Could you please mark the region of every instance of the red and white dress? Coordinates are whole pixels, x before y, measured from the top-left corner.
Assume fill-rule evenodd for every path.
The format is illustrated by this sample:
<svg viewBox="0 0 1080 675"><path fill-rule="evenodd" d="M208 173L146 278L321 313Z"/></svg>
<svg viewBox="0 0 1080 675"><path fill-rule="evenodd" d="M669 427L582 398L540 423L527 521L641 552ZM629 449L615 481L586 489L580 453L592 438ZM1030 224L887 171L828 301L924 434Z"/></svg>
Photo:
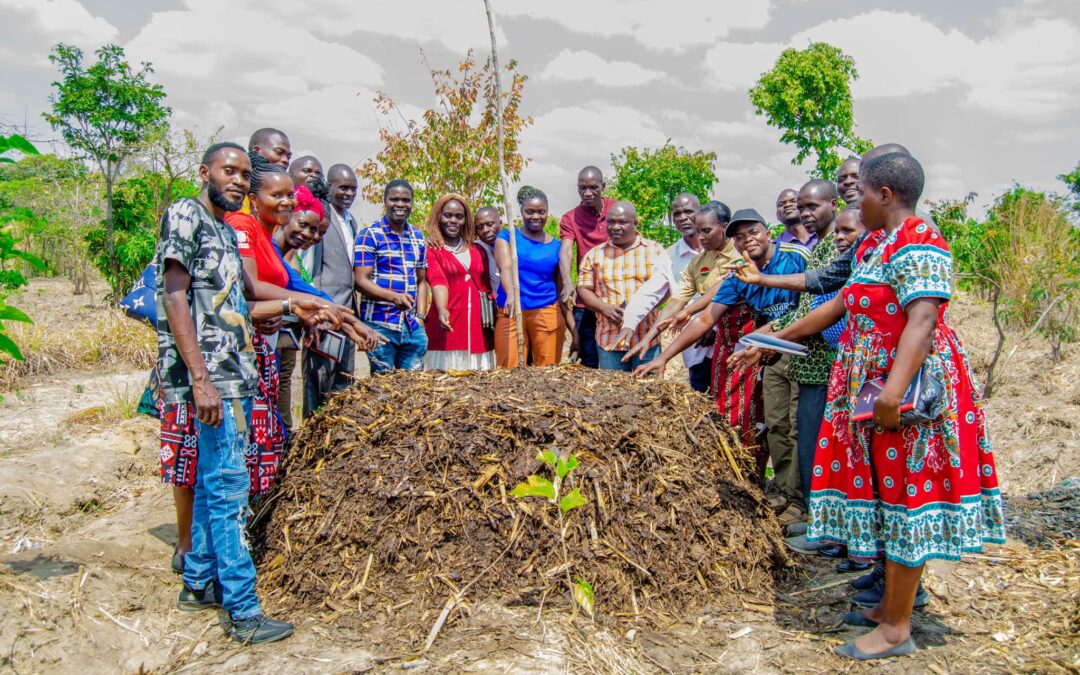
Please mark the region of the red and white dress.
<svg viewBox="0 0 1080 675"><path fill-rule="evenodd" d="M488 257L479 244L474 244L464 251L456 253L447 248L428 248L427 281L432 288L443 286L448 290L448 307L452 332L447 332L440 324L434 302L427 315L425 326L428 339L428 350L424 357L425 368L435 370L489 370L496 367L493 330L482 328L481 295L492 297Z"/></svg>
<svg viewBox="0 0 1080 675"><path fill-rule="evenodd" d="M918 218L909 218L890 235L882 229L868 236L857 253L858 264L842 293L848 316L831 374L824 420L821 427L811 483L809 541L835 541L847 545L850 556L884 557L913 568L933 558L955 560L965 553L980 551L985 543L1004 543L1003 508L981 400L960 340L948 323L947 309L951 291L952 258L942 234ZM853 403L865 380L886 375L891 369L899 340L907 322L905 304L924 296L942 299L931 351L923 367L944 385L945 409L935 420L891 431L850 422Z"/></svg>

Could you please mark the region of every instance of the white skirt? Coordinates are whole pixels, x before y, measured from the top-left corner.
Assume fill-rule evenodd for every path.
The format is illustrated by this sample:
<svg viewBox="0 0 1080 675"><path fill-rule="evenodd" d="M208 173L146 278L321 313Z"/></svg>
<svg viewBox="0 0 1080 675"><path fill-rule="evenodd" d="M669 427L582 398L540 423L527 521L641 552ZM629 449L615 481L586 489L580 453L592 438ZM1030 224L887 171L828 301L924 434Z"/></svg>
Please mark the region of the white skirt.
<svg viewBox="0 0 1080 675"><path fill-rule="evenodd" d="M452 351L428 351L424 357L424 365L426 370L444 370L479 371L492 370L496 367L495 351L490 351L474 355L467 350L454 350Z"/></svg>

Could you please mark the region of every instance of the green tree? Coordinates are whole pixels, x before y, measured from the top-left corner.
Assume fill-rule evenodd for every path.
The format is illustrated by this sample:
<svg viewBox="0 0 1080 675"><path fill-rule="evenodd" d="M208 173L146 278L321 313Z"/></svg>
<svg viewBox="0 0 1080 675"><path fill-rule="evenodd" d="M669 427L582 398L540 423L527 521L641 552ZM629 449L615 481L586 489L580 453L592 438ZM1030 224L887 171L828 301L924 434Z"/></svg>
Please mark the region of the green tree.
<svg viewBox="0 0 1080 675"><path fill-rule="evenodd" d="M74 293L79 294L89 291L90 261L84 238L87 229L101 221L103 207L103 190L98 173L91 174L81 160L50 155L24 157L19 163L0 165L0 221L10 223L13 234L24 241L23 248L47 263L49 273L66 276L74 283ZM31 274L37 270L26 268Z"/></svg>
<svg viewBox="0 0 1080 675"><path fill-rule="evenodd" d="M668 246L681 236L667 220L672 202L680 193L693 193L703 202L708 198L717 180L714 170L715 152L691 151L673 145L669 142L655 150L626 147L610 158L615 172L608 191L612 198L631 202L637 209L640 229L643 235Z"/></svg>
<svg viewBox="0 0 1080 675"><path fill-rule="evenodd" d="M407 179L415 187L413 223L423 224L431 204L441 195L452 192L460 194L473 206L501 204L497 142L498 130L495 101L495 73L489 60L479 68L471 50L457 67L457 76L449 70L430 70L439 107L426 110L420 120L410 120L387 94L380 92L375 100L377 109L386 121L398 119L405 120L405 129L399 129L388 123L379 130L383 148L356 171L364 179L363 196L372 203L382 204L383 187L390 179ZM511 61L503 71L510 76L510 86L502 92L505 139L504 162L510 181L517 181L527 161L519 152L519 139L522 130L532 123L532 118L520 116L519 107L527 76L517 72L517 61Z"/></svg>
<svg viewBox="0 0 1080 675"><path fill-rule="evenodd" d="M54 48L49 58L60 71L63 80L52 83L57 92L49 98L53 112L43 114L54 130L59 131L67 144L74 152L96 164L104 180L106 195L106 242L110 263L115 265L113 198L114 185L125 161L137 152L149 134L168 121L172 111L162 103L166 93L160 85L151 83L147 77L153 72L152 65L144 62L137 71L126 61L123 48L116 45L106 45L95 52L98 59L92 66L84 66L82 49L59 43Z"/></svg>
<svg viewBox="0 0 1080 675"><path fill-rule="evenodd" d="M1071 172L1059 175L1057 178L1065 183L1069 190L1072 204L1072 209L1080 213L1080 161L1076 166Z"/></svg>
<svg viewBox="0 0 1080 675"><path fill-rule="evenodd" d="M749 93L757 115L764 115L768 124L783 130L781 141L798 149L792 164L801 165L813 155L816 164L810 174L814 177L834 180L844 157L839 151L860 155L871 148L873 143L856 136L853 105L850 85L858 76L854 59L828 43L816 42L801 50L791 48L784 50L771 70L763 74Z"/></svg>
<svg viewBox="0 0 1080 675"><path fill-rule="evenodd" d="M85 237L96 267L109 284L113 295L119 297L128 291L154 256L160 216L169 203L183 197L193 197L199 194L199 186L188 178L178 178L155 172L145 171L120 183L114 191L112 203L115 224L112 232L100 225L88 231ZM113 245L111 251L107 243L111 238Z"/></svg>

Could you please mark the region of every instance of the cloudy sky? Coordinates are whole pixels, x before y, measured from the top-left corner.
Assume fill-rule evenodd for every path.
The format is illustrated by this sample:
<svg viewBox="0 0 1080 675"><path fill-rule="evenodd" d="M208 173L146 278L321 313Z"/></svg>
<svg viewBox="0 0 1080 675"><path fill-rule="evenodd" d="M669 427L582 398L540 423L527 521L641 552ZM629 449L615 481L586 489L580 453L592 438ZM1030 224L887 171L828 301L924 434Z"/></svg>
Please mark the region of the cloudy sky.
<svg viewBox="0 0 1080 675"><path fill-rule="evenodd" d="M735 208L754 207L769 215L778 190L802 183L806 171L789 163L794 151L778 142L779 133L754 116L746 91L785 47L826 40L854 57L861 77L853 86L859 133L878 142L901 141L923 162L928 174L927 198L958 197L976 191L979 211L1014 181L1040 189L1063 190L1056 177L1080 161L1080 4L1074 0L666 0L493 0L499 16L501 56L516 59L529 78L522 107L535 120L523 138L523 152L531 160L521 180L547 189L557 213L576 205L574 175L585 163L610 167L610 155L626 145L656 147L666 142L717 152L715 196ZM41 119L55 74L46 57L51 45L62 40L90 51L107 41L123 44L130 59L152 61L179 124L205 132L224 124L224 138L243 142L258 126L276 126L290 134L295 155L313 153L326 164L341 162L357 165L376 151L380 120L371 101L380 89L414 112L434 105L425 59L435 68L453 67L470 47L485 57L490 46L482 0L319 0L0 0L0 122L23 124L39 139L53 136ZM376 207L357 205L364 217L378 213Z"/></svg>

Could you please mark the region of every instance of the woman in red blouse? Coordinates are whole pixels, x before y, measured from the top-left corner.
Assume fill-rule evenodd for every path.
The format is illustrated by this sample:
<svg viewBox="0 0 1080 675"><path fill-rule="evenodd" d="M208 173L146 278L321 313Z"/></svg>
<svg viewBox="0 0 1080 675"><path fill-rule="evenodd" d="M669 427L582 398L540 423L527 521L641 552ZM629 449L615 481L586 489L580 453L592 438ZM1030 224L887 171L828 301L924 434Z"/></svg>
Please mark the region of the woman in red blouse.
<svg viewBox="0 0 1080 675"><path fill-rule="evenodd" d="M493 301L488 257L478 243L472 213L464 197L449 193L437 200L432 209L427 224L428 265L427 280L432 289L433 303L425 321L428 338L428 351L424 358L425 368L439 370L489 370L495 367L494 341L493 330L482 325L481 301Z"/></svg>

